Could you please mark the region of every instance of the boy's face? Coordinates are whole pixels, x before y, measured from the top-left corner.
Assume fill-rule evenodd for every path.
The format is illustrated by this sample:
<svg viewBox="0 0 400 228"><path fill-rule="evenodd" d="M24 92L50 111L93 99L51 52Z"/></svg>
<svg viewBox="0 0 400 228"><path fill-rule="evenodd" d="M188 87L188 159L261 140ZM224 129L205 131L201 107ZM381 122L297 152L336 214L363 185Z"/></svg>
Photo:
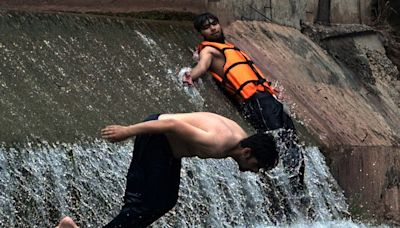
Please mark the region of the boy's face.
<svg viewBox="0 0 400 228"><path fill-rule="evenodd" d="M220 25L218 21L217 20L209 19L202 25L202 27L200 32L202 36L203 36L205 40L212 41L220 41L223 36L222 30Z"/></svg>
<svg viewBox="0 0 400 228"><path fill-rule="evenodd" d="M248 171L255 172L253 173L258 173L261 168L256 158L252 157L251 157L244 162L240 164L238 162L239 166L239 170L243 172Z"/></svg>

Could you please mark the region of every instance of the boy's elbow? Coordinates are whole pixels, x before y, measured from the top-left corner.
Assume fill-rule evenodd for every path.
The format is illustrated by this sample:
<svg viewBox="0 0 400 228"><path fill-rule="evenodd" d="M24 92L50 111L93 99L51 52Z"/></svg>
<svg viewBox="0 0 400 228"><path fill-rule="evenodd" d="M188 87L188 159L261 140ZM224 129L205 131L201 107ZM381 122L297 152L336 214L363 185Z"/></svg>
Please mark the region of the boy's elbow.
<svg viewBox="0 0 400 228"><path fill-rule="evenodd" d="M166 132L173 132L177 129L179 128L180 122L179 120L172 118L168 119L165 119L164 121Z"/></svg>

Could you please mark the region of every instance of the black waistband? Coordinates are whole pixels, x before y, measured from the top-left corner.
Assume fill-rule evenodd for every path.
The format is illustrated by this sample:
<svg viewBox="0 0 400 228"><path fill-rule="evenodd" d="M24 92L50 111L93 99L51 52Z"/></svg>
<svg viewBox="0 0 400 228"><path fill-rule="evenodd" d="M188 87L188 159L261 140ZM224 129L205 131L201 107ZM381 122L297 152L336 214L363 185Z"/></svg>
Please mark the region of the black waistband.
<svg viewBox="0 0 400 228"><path fill-rule="evenodd" d="M265 97L270 97L272 96L269 92L265 91L258 91L254 93L251 97L246 100L247 102L247 100L258 99Z"/></svg>
<svg viewBox="0 0 400 228"><path fill-rule="evenodd" d="M157 120L158 120L158 119L161 114L150 114L149 116L144 119L144 121Z"/></svg>

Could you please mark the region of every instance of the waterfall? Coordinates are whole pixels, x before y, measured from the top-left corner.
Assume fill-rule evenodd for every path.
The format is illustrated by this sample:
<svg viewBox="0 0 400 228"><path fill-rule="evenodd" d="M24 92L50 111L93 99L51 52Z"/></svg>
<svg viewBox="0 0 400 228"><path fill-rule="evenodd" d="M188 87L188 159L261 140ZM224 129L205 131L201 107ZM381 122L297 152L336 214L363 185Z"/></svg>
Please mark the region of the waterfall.
<svg viewBox="0 0 400 228"><path fill-rule="evenodd" d="M194 95L185 90L176 76L182 68L191 65L191 49L198 41L189 22L164 22L69 14L52 14L0 11L0 107L1 111L0 150L0 227L54 227L62 216L68 215L74 218L81 227L100 227L112 219L121 207L127 172L133 147L133 141L113 144L99 139L98 130L106 124L114 123L125 124L139 121L151 113L210 111L229 117L245 128L249 133L253 131L211 81L206 79ZM275 169L259 175L239 172L234 161L192 158L183 160L181 184L178 203L170 212L154 223L153 227L262 227L294 225L299 227L318 226L364 226L347 221L347 205L342 192L331 175L322 155L316 147L298 145L304 155L305 168L305 189L298 194L290 189L289 176L281 161Z"/></svg>
<svg viewBox="0 0 400 228"><path fill-rule="evenodd" d="M1 188L1 208L0 219L2 227L22 227L27 226L52 227L62 215L74 215L82 227L98 227L104 224L117 214L122 204L122 198L125 185L125 177L130 161L133 145L132 141L114 144L96 139L74 143L51 143L44 141L29 142L22 145L2 146L0 156L1 174L0 178ZM225 160L189 158L183 160L182 176L179 200L175 208L155 224L162 226L190 227L202 224L212 227L227 226L249 226L273 224L285 224L301 221L330 221L341 218L347 209L344 197L325 164L323 156L316 147L305 147L305 181L307 189L301 196L294 196L287 187L288 178L281 163L269 173L259 175L251 173L241 173L232 159ZM307 208L299 198L308 198Z"/></svg>

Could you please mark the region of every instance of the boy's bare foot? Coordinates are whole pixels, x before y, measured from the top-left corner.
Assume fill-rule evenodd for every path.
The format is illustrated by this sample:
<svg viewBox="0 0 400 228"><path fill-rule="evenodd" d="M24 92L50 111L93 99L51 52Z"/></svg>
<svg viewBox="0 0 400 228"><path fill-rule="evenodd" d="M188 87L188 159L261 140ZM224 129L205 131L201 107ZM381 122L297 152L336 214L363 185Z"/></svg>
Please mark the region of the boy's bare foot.
<svg viewBox="0 0 400 228"><path fill-rule="evenodd" d="M67 216L63 218L59 223L56 228L79 228L73 220L73 219Z"/></svg>

